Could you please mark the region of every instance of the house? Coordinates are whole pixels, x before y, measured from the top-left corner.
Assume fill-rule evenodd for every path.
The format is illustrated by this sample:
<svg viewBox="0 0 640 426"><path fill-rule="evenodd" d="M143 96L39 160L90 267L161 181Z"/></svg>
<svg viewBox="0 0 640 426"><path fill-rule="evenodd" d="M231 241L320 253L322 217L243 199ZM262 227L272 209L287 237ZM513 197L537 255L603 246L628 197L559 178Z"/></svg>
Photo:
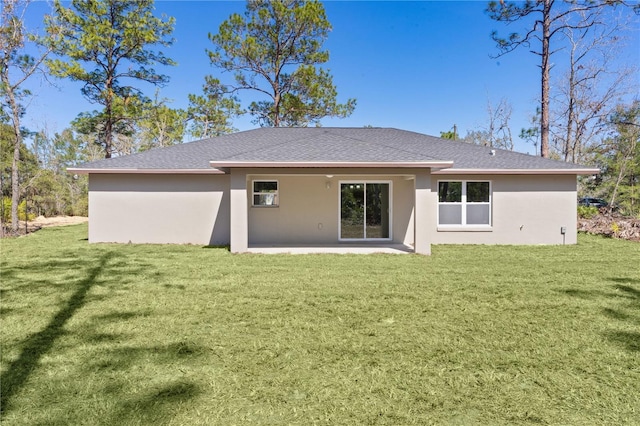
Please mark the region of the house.
<svg viewBox="0 0 640 426"><path fill-rule="evenodd" d="M68 170L73 173L89 175L89 242L176 243L230 246L232 252L241 253L267 247L284 248L298 246L314 247L393 246L428 255L432 244L576 244L576 175L599 173L595 169L514 152L473 145L391 128L321 128L262 128L85 164Z"/></svg>

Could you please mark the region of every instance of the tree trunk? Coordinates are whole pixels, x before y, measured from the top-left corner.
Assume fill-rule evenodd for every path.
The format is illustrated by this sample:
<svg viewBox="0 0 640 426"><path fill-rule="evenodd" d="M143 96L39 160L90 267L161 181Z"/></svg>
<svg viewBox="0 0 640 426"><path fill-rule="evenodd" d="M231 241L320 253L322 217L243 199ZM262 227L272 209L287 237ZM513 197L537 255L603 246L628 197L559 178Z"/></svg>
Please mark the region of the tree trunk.
<svg viewBox="0 0 640 426"><path fill-rule="evenodd" d="M540 136L541 154L543 158L549 158L549 130L550 126L549 117L549 95L550 89L549 85L550 71L550 41L551 33L550 29L551 25L551 8L554 0L544 0L542 28L542 49L541 56L542 62L541 66L542 70L541 93L541 132Z"/></svg>
<svg viewBox="0 0 640 426"><path fill-rule="evenodd" d="M4 69L1 77L3 85L5 86L6 94L9 100L9 105L12 115L12 120L14 135L14 146L12 164L12 196L11 211L12 231L18 232L18 207L20 198L19 185L19 178L20 150L22 143L22 137L20 129L20 124L19 107L15 98L14 87L9 83L8 69Z"/></svg>
<svg viewBox="0 0 640 426"><path fill-rule="evenodd" d="M276 127L280 127L280 109L281 95L277 89L275 90L274 99L274 109L273 126Z"/></svg>
<svg viewBox="0 0 640 426"><path fill-rule="evenodd" d="M18 207L20 199L19 182L19 175L20 153L21 137L18 123L18 128L14 145L14 149L12 165L12 200L11 209L12 227L12 231L17 232L19 223L18 211ZM14 114L14 118L16 115L18 114ZM15 118L14 119L15 124Z"/></svg>
<svg viewBox="0 0 640 426"><path fill-rule="evenodd" d="M2 172L0 172L0 238L4 238L5 234L5 230L4 209L4 198L2 194L3 194L4 185L3 176Z"/></svg>
<svg viewBox="0 0 640 426"><path fill-rule="evenodd" d="M105 122L104 135L105 158L112 158L113 140L113 133L112 110L112 97L110 92L107 96L107 99L105 105L106 114L107 118ZM109 92L111 89L109 86L107 89Z"/></svg>
<svg viewBox="0 0 640 426"><path fill-rule="evenodd" d="M574 123L574 104L576 87L575 86L575 67L574 52L572 48L571 55L571 65L568 85L569 95L569 104L567 108L567 120L565 140L563 144L563 158L565 162L568 162L571 154L572 159L571 163L575 163L575 149L572 149L573 145L572 138L572 131Z"/></svg>
<svg viewBox="0 0 640 426"><path fill-rule="evenodd" d="M626 157L625 159L621 165L618 174L609 202L609 210L610 212L613 208L614 204L616 200L617 193L620 185L624 177L626 170Z"/></svg>

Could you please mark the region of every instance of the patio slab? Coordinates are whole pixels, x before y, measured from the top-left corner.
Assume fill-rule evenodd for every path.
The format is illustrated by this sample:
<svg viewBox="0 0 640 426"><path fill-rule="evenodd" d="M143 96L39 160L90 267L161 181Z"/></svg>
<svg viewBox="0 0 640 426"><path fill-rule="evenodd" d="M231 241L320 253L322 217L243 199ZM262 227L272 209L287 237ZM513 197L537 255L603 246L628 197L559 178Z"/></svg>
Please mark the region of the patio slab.
<svg viewBox="0 0 640 426"><path fill-rule="evenodd" d="M269 254L316 254L320 253L341 254L373 254L377 253L394 254L407 254L414 253L413 247L401 244L350 244L329 245L280 245L276 246L272 245L252 245L248 248L248 252L252 253Z"/></svg>

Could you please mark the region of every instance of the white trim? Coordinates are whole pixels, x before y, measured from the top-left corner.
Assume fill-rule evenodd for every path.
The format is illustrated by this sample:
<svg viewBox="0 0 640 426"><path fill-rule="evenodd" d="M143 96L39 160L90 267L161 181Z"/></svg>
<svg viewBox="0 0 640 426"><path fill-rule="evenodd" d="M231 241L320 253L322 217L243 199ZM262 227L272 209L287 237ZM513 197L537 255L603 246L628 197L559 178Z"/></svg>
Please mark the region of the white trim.
<svg viewBox="0 0 640 426"><path fill-rule="evenodd" d="M458 226L450 225L437 225L437 232L493 232L493 227L484 225L470 225L464 226L456 225Z"/></svg>
<svg viewBox="0 0 640 426"><path fill-rule="evenodd" d="M221 169L227 167L284 168L383 168L420 168L425 167L432 168L431 175L470 175L474 174L479 175L595 175L600 173L600 169L594 168L558 169L453 169L453 162L401 162L397 163L389 162L288 162L281 163L271 162L221 162L211 161L209 169L146 169L134 168L88 168L68 167L66 172L78 174L227 174L227 171Z"/></svg>
<svg viewBox="0 0 640 426"><path fill-rule="evenodd" d="M338 194L339 198L338 207L338 242L387 242L393 240L393 180L351 179L349 180L338 180ZM365 220L363 225L365 236L364 238L341 238L341 224L342 220L341 216L342 198L342 193L341 188L342 184L352 184L365 184L364 193L365 197L364 201L365 205ZM388 215L389 237L385 238L366 238L366 183L375 184L389 184L389 213Z"/></svg>
<svg viewBox="0 0 640 426"><path fill-rule="evenodd" d="M600 173L600 169L596 168L555 169L459 169L450 168L442 170L432 170L432 175L467 175L471 174L484 175L594 175Z"/></svg>
<svg viewBox="0 0 640 426"><path fill-rule="evenodd" d="M83 168L69 167L66 172L78 174L226 174L225 171L214 168L206 169L149 169L127 168L112 169L92 168Z"/></svg>

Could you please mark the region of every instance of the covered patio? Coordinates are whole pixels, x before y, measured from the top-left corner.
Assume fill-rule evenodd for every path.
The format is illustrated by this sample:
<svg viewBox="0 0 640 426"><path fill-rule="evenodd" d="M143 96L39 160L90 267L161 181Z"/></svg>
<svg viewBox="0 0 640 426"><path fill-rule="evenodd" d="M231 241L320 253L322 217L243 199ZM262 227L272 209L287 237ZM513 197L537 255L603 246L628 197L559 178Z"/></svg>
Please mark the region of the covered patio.
<svg viewBox="0 0 640 426"><path fill-rule="evenodd" d="M289 168L280 164L276 169L262 163L257 167L234 167L230 164L214 164L227 167L230 175L230 244L232 252L305 254L312 253L356 253L361 254L382 253L401 254L412 253L429 254L428 228L434 219L429 207L431 192L429 167L416 168L414 164L385 164L383 168L355 167L350 163L335 167L315 167L309 164L291 164Z"/></svg>

